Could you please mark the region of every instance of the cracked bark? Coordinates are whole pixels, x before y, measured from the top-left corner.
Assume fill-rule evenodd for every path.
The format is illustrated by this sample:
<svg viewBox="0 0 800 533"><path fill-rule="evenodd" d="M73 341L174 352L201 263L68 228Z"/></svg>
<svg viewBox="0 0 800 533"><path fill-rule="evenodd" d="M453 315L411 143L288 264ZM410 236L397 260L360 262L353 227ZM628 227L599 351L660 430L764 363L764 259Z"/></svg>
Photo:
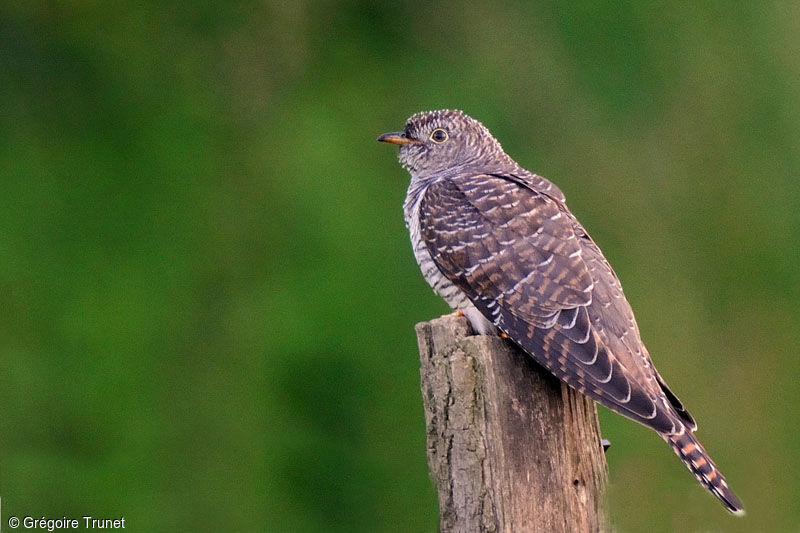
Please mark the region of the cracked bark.
<svg viewBox="0 0 800 533"><path fill-rule="evenodd" d="M511 343L498 337L473 336L465 318L450 315L416 325L421 361L421 380L427 431L427 453L429 468L438 490L441 532L447 532L537 532L607 531L604 492L607 480L607 469L602 449L595 404L561 383Z"/></svg>

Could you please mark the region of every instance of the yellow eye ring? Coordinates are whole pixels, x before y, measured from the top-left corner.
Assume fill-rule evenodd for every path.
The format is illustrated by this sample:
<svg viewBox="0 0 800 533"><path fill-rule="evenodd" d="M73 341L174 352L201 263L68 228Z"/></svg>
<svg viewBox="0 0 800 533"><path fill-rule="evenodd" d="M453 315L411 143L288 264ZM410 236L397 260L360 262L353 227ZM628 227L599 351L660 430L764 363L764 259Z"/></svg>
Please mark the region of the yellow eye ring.
<svg viewBox="0 0 800 533"><path fill-rule="evenodd" d="M430 136L430 140L438 144L446 142L449 138L448 134L445 129L440 128L436 128L431 132Z"/></svg>

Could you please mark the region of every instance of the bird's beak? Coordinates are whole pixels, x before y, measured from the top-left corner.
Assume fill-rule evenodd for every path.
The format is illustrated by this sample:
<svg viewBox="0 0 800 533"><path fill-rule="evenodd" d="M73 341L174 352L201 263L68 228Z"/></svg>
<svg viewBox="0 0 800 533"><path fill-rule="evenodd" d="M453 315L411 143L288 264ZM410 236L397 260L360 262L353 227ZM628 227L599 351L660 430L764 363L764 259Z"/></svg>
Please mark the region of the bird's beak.
<svg viewBox="0 0 800 533"><path fill-rule="evenodd" d="M380 142L384 142L397 145L402 146L409 144L422 144L419 140L412 138L406 136L404 132L392 132L381 135L376 139Z"/></svg>

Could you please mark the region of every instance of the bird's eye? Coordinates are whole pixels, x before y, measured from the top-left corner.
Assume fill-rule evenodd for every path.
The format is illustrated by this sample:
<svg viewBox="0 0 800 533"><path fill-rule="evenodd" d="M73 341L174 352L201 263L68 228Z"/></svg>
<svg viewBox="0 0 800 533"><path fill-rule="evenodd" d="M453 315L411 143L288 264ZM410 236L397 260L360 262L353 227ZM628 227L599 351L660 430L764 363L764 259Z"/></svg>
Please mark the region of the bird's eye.
<svg viewBox="0 0 800 533"><path fill-rule="evenodd" d="M437 128L432 131L430 138L433 142L438 143L443 143L448 140L449 137L447 132L441 128Z"/></svg>

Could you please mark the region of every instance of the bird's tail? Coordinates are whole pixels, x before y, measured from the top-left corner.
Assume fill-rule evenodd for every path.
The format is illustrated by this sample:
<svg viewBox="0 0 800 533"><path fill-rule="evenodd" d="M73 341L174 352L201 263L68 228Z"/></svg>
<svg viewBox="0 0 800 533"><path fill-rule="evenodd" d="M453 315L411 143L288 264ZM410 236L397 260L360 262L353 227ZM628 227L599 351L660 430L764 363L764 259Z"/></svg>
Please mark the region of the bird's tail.
<svg viewBox="0 0 800 533"><path fill-rule="evenodd" d="M721 500L727 510L736 515L744 515L744 510L741 502L728 487L726 480L694 435L687 428L682 434L662 435L665 440L704 487Z"/></svg>

